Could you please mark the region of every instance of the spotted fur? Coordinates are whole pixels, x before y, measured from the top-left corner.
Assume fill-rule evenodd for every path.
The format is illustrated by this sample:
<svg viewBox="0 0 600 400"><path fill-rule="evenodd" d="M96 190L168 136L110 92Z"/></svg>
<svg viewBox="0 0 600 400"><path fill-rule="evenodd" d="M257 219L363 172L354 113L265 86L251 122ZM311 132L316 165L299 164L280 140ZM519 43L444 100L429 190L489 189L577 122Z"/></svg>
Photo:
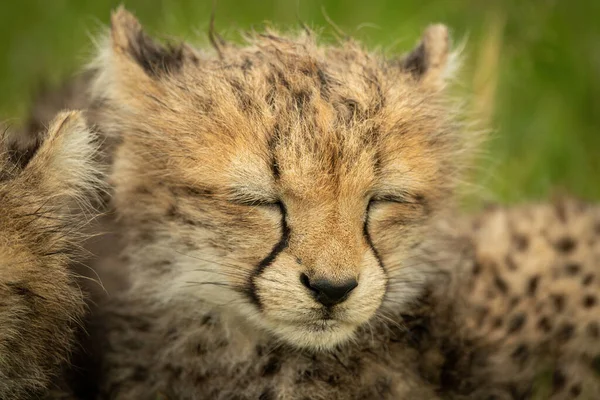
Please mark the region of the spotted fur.
<svg viewBox="0 0 600 400"><path fill-rule="evenodd" d="M597 328L600 323L600 309L598 305L600 264L600 207L569 199L562 199L554 202L507 209L496 207L470 219L459 230L469 250L454 272L455 290L443 291L440 297L453 299L451 316L454 333L448 337L456 346L449 383L457 390L469 393L474 390L510 399L542 398L561 399L575 398L594 399L600 394L600 342Z"/></svg>

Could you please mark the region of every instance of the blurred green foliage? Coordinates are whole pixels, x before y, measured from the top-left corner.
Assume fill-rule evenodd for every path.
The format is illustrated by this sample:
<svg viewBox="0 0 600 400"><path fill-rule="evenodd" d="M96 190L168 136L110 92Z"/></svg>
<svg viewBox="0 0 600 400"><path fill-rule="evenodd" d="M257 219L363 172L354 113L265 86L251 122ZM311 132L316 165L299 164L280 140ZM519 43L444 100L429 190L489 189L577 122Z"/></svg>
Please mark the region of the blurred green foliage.
<svg viewBox="0 0 600 400"><path fill-rule="evenodd" d="M412 46L428 22L444 22L451 26L456 39L466 38L465 61L459 80L462 89L475 94L468 100L469 107L481 117L480 125L491 128L491 137L487 143L477 174L476 199L511 202L547 196L557 191L565 191L590 199L600 199L600 23L600 1L582 0L505 0L501 1L459 0L410 1L386 0L219 0L216 11L216 28L226 38L239 38L237 31L254 27L260 28L266 20L279 27L297 27L300 20L313 27L322 27L325 34L331 35L332 30L323 14L323 9L340 28L363 41L370 47L379 47L389 52L403 52ZM1 2L0 11L0 119L16 121L26 113L28 103L40 84L57 84L83 65L91 54L93 37L107 25L111 10L121 2L114 0L21 0ZM137 15L150 32L164 38L184 36L205 44L212 1L128 0L123 3Z"/></svg>

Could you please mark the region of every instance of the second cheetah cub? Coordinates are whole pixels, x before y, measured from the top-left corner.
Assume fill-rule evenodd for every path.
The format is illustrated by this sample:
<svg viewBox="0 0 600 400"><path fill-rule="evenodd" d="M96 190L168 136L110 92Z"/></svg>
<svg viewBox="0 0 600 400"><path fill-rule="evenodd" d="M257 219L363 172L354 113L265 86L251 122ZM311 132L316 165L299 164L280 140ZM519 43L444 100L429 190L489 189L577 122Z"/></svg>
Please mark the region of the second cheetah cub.
<svg viewBox="0 0 600 400"><path fill-rule="evenodd" d="M94 159L97 148L95 136L89 131L80 112L65 112L57 115L47 130L28 141L16 133L0 132L0 398L6 400L46 398L49 390L62 390L62 375L69 362L71 353L75 348L76 335L84 315L85 303L76 274L70 267L71 263L79 260L82 254L79 244L83 238L84 227L91 217L80 211L89 209L89 201L95 191L101 188L99 171Z"/></svg>

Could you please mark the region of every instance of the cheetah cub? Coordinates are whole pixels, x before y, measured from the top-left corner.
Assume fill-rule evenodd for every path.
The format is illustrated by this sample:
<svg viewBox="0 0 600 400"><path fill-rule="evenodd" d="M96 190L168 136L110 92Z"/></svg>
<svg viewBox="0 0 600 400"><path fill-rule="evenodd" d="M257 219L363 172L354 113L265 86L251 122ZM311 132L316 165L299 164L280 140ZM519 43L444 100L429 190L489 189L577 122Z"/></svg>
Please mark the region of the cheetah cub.
<svg viewBox="0 0 600 400"><path fill-rule="evenodd" d="M113 14L110 35L102 44L91 72L89 111L100 131L116 145L110 178L117 227L124 249L117 272L129 275L125 287L100 304L93 332L101 350L100 397L122 399L351 399L526 398L534 393L534 383L547 357L578 368L553 371L557 398L598 392L592 377L583 382L567 380L566 371L585 371L589 378L597 347L579 348L563 337L592 338L597 329L593 277L581 280L589 306L578 321L556 318L549 297L562 288L552 277L562 269L544 269L541 253L559 263L576 262L543 241L543 223L548 223L548 234L572 235L594 243L595 209L569 214L564 223L550 211L534 213L530 225L520 226L526 212L504 212L506 219L482 218L478 225L455 217L444 224L468 153L476 138L468 134L446 87L454 63L445 26L429 26L418 46L406 55L391 59L366 51L353 41L331 46L317 45L312 33L292 37L269 33L253 35L243 48L216 41L217 51L210 54L187 45L163 46L150 39L133 16L122 9ZM587 276L599 270L590 247L574 254ZM513 231L528 228L530 251ZM543 317L555 321L546 332Z"/></svg>
<svg viewBox="0 0 600 400"><path fill-rule="evenodd" d="M461 153L468 147L455 110L444 89L452 58L446 27L437 24L428 28L417 48L406 56L389 60L350 41L337 46L318 46L310 33L293 38L269 33L253 36L246 47L220 45L215 55L184 45L166 48L149 39L133 16L121 8L112 17L112 29L95 62L91 91L98 126L107 136L120 138L112 168L113 202L125 247L123 261L130 274L130 287L102 309L101 337L105 337L103 390L109 398L260 398L433 398L434 393L413 368L419 355L406 351L399 314L416 302L430 271L414 257L431 221L447 207L461 168Z"/></svg>
<svg viewBox="0 0 600 400"><path fill-rule="evenodd" d="M80 113L59 113L45 133L28 141L16 134L5 131L0 138L0 398L8 400L43 397L47 391L58 383L73 346L77 324L84 312L84 299L68 266L78 255L79 234L86 217L72 212L88 202L92 188L98 187L98 173L92 160L95 149L94 140Z"/></svg>

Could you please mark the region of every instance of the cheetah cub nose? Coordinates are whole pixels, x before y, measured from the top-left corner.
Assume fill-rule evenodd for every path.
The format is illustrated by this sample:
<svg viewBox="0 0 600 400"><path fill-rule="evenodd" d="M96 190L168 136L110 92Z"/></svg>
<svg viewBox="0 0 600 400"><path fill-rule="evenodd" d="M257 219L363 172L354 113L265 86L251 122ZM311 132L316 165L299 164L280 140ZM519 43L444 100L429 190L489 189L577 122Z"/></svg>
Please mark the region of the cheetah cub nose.
<svg viewBox="0 0 600 400"><path fill-rule="evenodd" d="M351 291L357 287L358 283L356 279L351 279L341 283L333 282L326 279L310 279L306 274L302 273L300 277L301 283L311 291L313 298L325 306L330 307L345 301L348 297Z"/></svg>

